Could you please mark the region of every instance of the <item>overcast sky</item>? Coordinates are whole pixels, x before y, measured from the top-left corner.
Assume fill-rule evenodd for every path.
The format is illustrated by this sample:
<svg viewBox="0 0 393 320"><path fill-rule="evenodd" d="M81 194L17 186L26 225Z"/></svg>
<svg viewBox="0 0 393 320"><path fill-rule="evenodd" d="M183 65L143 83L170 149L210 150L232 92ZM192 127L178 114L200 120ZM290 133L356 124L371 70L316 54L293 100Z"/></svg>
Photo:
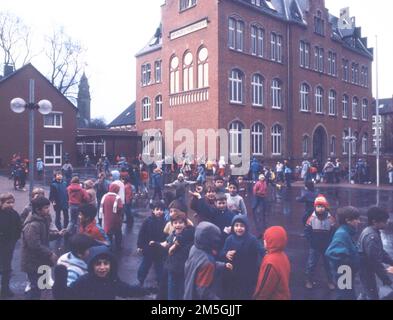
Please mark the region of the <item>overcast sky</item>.
<svg viewBox="0 0 393 320"><path fill-rule="evenodd" d="M51 30L56 26L64 26L66 33L76 39L80 40L87 49L87 62L86 73L89 79L92 99L92 117L104 117L107 121L111 121L135 100L135 54L149 41L159 24L161 10L160 6L165 0L146 0L142 1L124 0L99 1L95 0L67 0L66 2L57 0L1 0L0 11L9 11L22 18L26 24L32 27L37 38ZM390 24L393 2L389 0L362 1L356 0L326 0L326 6L332 14L338 16L340 8L349 6L351 16L355 16L357 25L362 27L362 35L369 38L369 47L375 47L375 35L378 35L379 60L380 70L379 76L380 84L379 88L380 98L393 96L393 88L391 77L393 70L392 54L393 50L393 38ZM47 70L42 70L42 63L39 57L31 62L45 75ZM373 69L373 81L375 85L375 69Z"/></svg>

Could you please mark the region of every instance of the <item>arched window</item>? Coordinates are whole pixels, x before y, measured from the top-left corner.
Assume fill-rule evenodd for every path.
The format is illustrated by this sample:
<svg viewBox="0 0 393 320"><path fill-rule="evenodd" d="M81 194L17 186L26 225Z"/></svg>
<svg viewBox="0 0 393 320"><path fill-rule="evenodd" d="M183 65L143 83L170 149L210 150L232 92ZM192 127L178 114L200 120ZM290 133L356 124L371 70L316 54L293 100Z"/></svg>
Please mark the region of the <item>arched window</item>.
<svg viewBox="0 0 393 320"><path fill-rule="evenodd" d="M209 69L208 56L208 52L207 48L204 47L199 50L198 57L198 88L205 88L209 86Z"/></svg>
<svg viewBox="0 0 393 320"><path fill-rule="evenodd" d="M343 95L342 105L343 107L343 118L348 118L349 116L349 97L347 95Z"/></svg>
<svg viewBox="0 0 393 320"><path fill-rule="evenodd" d="M349 132L346 130L344 130L343 135L343 154L349 154L349 143L350 143L348 139L349 135Z"/></svg>
<svg viewBox="0 0 393 320"><path fill-rule="evenodd" d="M252 126L251 134L252 136L252 151L253 155L263 155L264 153L264 127L261 123L257 123Z"/></svg>
<svg viewBox="0 0 393 320"><path fill-rule="evenodd" d="M336 155L336 137L332 136L331 138L330 145L330 155L332 156Z"/></svg>
<svg viewBox="0 0 393 320"><path fill-rule="evenodd" d="M264 82L263 77L259 74L254 74L252 78L252 102L253 106L258 106L260 107L264 105Z"/></svg>
<svg viewBox="0 0 393 320"><path fill-rule="evenodd" d="M230 142L230 146L229 151L231 156L237 155L241 155L242 151L242 131L244 128L243 124L239 121L235 121L230 124L229 136Z"/></svg>
<svg viewBox="0 0 393 320"><path fill-rule="evenodd" d="M163 140L162 133L159 131L158 131L155 136L155 153L158 155L162 155L162 138Z"/></svg>
<svg viewBox="0 0 393 320"><path fill-rule="evenodd" d="M360 150L358 150L359 142L358 144L359 140L359 133L357 132L356 131L353 135L354 139L352 141L352 145L351 147L353 155L355 155L359 153L358 151Z"/></svg>
<svg viewBox="0 0 393 320"><path fill-rule="evenodd" d="M156 97L155 102L155 119L162 119L162 96L160 95Z"/></svg>
<svg viewBox="0 0 393 320"><path fill-rule="evenodd" d="M367 121L368 119L368 101L367 99L363 99L362 104L362 119L363 121Z"/></svg>
<svg viewBox="0 0 393 320"><path fill-rule="evenodd" d="M188 52L184 55L183 60L183 91L187 91L195 89L194 88L194 75L193 60L193 56L191 52Z"/></svg>
<svg viewBox="0 0 393 320"><path fill-rule="evenodd" d="M310 87L305 83L304 82L301 86L300 91L300 110L303 111L307 112L310 111L309 98L310 91Z"/></svg>
<svg viewBox="0 0 393 320"><path fill-rule="evenodd" d="M282 153L282 128L281 126L277 124L278 125L273 126L271 134L272 152L273 155L281 155Z"/></svg>
<svg viewBox="0 0 393 320"><path fill-rule="evenodd" d="M244 47L244 31L245 27L244 22L231 17L230 19L229 17L228 42L229 48L234 49L239 51L243 51Z"/></svg>
<svg viewBox="0 0 393 320"><path fill-rule="evenodd" d="M336 92L334 90L330 90L329 93L329 115L331 115L335 116L337 112L336 103Z"/></svg>
<svg viewBox="0 0 393 320"><path fill-rule="evenodd" d="M302 151L303 155L308 155L309 153L309 147L310 141L309 136L305 135L304 137L303 135L302 144Z"/></svg>
<svg viewBox="0 0 393 320"><path fill-rule="evenodd" d="M151 102L149 98L144 98L142 101L142 121L146 121L150 120L150 114Z"/></svg>
<svg viewBox="0 0 393 320"><path fill-rule="evenodd" d="M171 58L170 65L170 94L174 94L179 92L179 58L175 56Z"/></svg>
<svg viewBox="0 0 393 320"><path fill-rule="evenodd" d="M368 147L368 133L364 133L363 137L362 138L362 153L363 155L367 155L368 153L369 148Z"/></svg>
<svg viewBox="0 0 393 320"><path fill-rule="evenodd" d="M229 80L230 92L230 102L239 104L243 103L243 74L240 70L236 69L235 69L231 71L231 72Z"/></svg>
<svg viewBox="0 0 393 320"><path fill-rule="evenodd" d="M321 114L323 114L323 98L324 92L322 88L317 86L315 94L316 106L316 113Z"/></svg>
<svg viewBox="0 0 393 320"><path fill-rule="evenodd" d="M280 80L276 79L275 78L272 82L271 90L272 100L272 108L278 109L282 109L282 85Z"/></svg>
<svg viewBox="0 0 393 320"><path fill-rule="evenodd" d="M358 119L359 115L359 102L358 98L354 97L352 101L352 118L356 120Z"/></svg>

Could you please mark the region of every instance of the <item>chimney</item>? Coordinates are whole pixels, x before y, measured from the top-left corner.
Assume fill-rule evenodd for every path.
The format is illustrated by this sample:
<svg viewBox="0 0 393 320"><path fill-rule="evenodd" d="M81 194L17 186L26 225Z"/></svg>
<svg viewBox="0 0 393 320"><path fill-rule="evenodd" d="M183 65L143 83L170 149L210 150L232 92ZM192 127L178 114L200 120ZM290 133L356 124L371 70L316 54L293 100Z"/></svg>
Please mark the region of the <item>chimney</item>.
<svg viewBox="0 0 393 320"><path fill-rule="evenodd" d="M5 64L4 67L4 77L7 77L8 76L14 72L14 66L11 64Z"/></svg>

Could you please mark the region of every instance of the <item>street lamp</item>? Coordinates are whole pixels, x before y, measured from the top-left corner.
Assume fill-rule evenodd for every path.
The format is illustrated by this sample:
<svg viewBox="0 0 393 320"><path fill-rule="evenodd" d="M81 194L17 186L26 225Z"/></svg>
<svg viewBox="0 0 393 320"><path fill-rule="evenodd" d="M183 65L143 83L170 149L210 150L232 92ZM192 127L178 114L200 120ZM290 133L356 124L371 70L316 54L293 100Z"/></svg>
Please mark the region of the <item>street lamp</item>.
<svg viewBox="0 0 393 320"><path fill-rule="evenodd" d="M351 184L351 180L352 162L352 144L357 141L357 139L356 137L351 135L351 129L349 129L349 134L344 139L347 143L348 141L349 149L348 151L349 155L349 184Z"/></svg>
<svg viewBox="0 0 393 320"><path fill-rule="evenodd" d="M50 101L46 100L42 100L37 103L34 102L35 98L35 82L32 78L29 81L29 103L26 103L24 99L20 98L15 98L11 100L10 105L12 111L16 113L23 113L27 109L29 112L29 186L30 184L29 192L31 197L34 186L34 167L35 163L34 158L34 115L35 115L34 111L37 110L43 115L46 115L52 112L52 105Z"/></svg>

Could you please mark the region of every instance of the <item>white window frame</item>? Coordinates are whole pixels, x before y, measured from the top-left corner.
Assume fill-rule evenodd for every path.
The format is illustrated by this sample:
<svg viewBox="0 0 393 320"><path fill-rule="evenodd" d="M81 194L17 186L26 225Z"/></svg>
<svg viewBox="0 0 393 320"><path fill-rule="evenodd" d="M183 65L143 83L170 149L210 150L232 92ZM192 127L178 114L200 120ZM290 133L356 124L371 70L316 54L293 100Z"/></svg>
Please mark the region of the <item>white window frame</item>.
<svg viewBox="0 0 393 320"><path fill-rule="evenodd" d="M363 99L362 102L362 121L368 121L368 101L367 99Z"/></svg>
<svg viewBox="0 0 393 320"><path fill-rule="evenodd" d="M236 19L235 19L231 17L228 21L228 45L230 49L236 49L236 26L237 24Z"/></svg>
<svg viewBox="0 0 393 320"><path fill-rule="evenodd" d="M316 113L319 114L324 114L323 101L324 92L323 88L318 86L316 89L315 94L315 100L316 106L315 104L316 109Z"/></svg>
<svg viewBox="0 0 393 320"><path fill-rule="evenodd" d="M345 94L343 96L342 104L343 110L342 108L343 116L341 116L345 119L348 119L349 117L349 96Z"/></svg>
<svg viewBox="0 0 393 320"><path fill-rule="evenodd" d="M302 151L303 155L308 155L310 150L310 139L308 135L304 135L302 141Z"/></svg>
<svg viewBox="0 0 393 320"><path fill-rule="evenodd" d="M330 140L330 155L334 156L335 154L336 156L336 142L337 140L335 136L332 136Z"/></svg>
<svg viewBox="0 0 393 320"><path fill-rule="evenodd" d="M240 52L243 52L244 48L244 34L245 24L243 21L239 20L237 20L236 23L236 50Z"/></svg>
<svg viewBox="0 0 393 320"><path fill-rule="evenodd" d="M183 59L183 91L186 92L194 89L194 66L193 68L194 62L194 58L191 52L190 53L189 51L184 54ZM185 62L185 57L187 56L190 55L191 57L191 62L187 65Z"/></svg>
<svg viewBox="0 0 393 320"><path fill-rule="evenodd" d="M209 62L208 55L206 59L202 61L200 57L200 54L201 50L206 49L207 51L207 48L205 46L198 51L198 88L205 88L209 87Z"/></svg>
<svg viewBox="0 0 393 320"><path fill-rule="evenodd" d="M311 111L310 110L309 98L310 92L310 87L308 84L304 83L301 84L300 93L300 111L307 112Z"/></svg>
<svg viewBox="0 0 393 320"><path fill-rule="evenodd" d="M265 130L263 124L259 123L255 123L252 127L251 134L252 140L251 138L252 147L252 151L253 155L258 156L263 156L264 154L264 132Z"/></svg>
<svg viewBox="0 0 393 320"><path fill-rule="evenodd" d="M180 11L182 11L186 10L196 5L196 0L180 0L180 7L179 5Z"/></svg>
<svg viewBox="0 0 393 320"><path fill-rule="evenodd" d="M282 86L281 81L277 79L273 79L272 82L271 90L272 100L272 108L275 109L280 109L280 111L283 107L282 100Z"/></svg>
<svg viewBox="0 0 393 320"><path fill-rule="evenodd" d="M242 152L242 132L244 128L244 127L239 121L235 121L230 124L229 136L230 142L230 155L233 156L240 156Z"/></svg>
<svg viewBox="0 0 393 320"><path fill-rule="evenodd" d="M359 118L359 99L357 97L353 97L352 102L352 119L354 120L358 120Z"/></svg>
<svg viewBox="0 0 393 320"><path fill-rule="evenodd" d="M158 95L155 99L155 119L157 120L161 120L163 117L163 109L162 111L163 104L162 95Z"/></svg>
<svg viewBox="0 0 393 320"><path fill-rule="evenodd" d="M62 129L63 127L63 113L61 112L51 112L50 114L46 115L44 115L43 124L44 122L44 128L51 128ZM45 124L47 117L52 117L53 115L53 121L54 125L49 125ZM59 125L55 124L57 123L56 118L58 117L59 119Z"/></svg>
<svg viewBox="0 0 393 320"><path fill-rule="evenodd" d="M146 63L142 65L142 86L149 86L147 85L151 84L151 65L150 63Z"/></svg>
<svg viewBox="0 0 393 320"><path fill-rule="evenodd" d="M146 97L142 100L142 121L150 121L151 119L151 102L150 98Z"/></svg>
<svg viewBox="0 0 393 320"><path fill-rule="evenodd" d="M52 167L61 166L62 164L63 142L64 143L63 141L44 141L43 149L44 160L44 165L48 167ZM46 147L47 145L51 145L53 148L53 156L47 156L46 151ZM56 155L56 145L60 145L60 155ZM53 163L47 163L47 159L53 159ZM59 163L56 163L56 160L60 160Z"/></svg>
<svg viewBox="0 0 393 320"><path fill-rule="evenodd" d="M272 127L271 135L272 149L272 155L274 156L278 156L282 155L282 127L279 125L277 124Z"/></svg>
<svg viewBox="0 0 393 320"><path fill-rule="evenodd" d="M362 153L363 155L367 155L368 153L368 136L365 132L365 134L363 134L362 141Z"/></svg>
<svg viewBox="0 0 393 320"><path fill-rule="evenodd" d="M264 106L264 80L261 74L254 74L252 78L252 104L253 106L262 107Z"/></svg>
<svg viewBox="0 0 393 320"><path fill-rule="evenodd" d="M243 104L243 81L244 77L243 73L239 70L234 68L231 72L229 80L230 91L229 89L230 97L230 103L237 104Z"/></svg>
<svg viewBox="0 0 393 320"><path fill-rule="evenodd" d="M332 90L330 90L329 93L329 115L334 116L338 115L337 114L337 109L336 105L337 96L336 91Z"/></svg>
<svg viewBox="0 0 393 320"><path fill-rule="evenodd" d="M157 83L161 83L162 81L162 62L161 60L157 60L156 62L155 60L155 82Z"/></svg>

